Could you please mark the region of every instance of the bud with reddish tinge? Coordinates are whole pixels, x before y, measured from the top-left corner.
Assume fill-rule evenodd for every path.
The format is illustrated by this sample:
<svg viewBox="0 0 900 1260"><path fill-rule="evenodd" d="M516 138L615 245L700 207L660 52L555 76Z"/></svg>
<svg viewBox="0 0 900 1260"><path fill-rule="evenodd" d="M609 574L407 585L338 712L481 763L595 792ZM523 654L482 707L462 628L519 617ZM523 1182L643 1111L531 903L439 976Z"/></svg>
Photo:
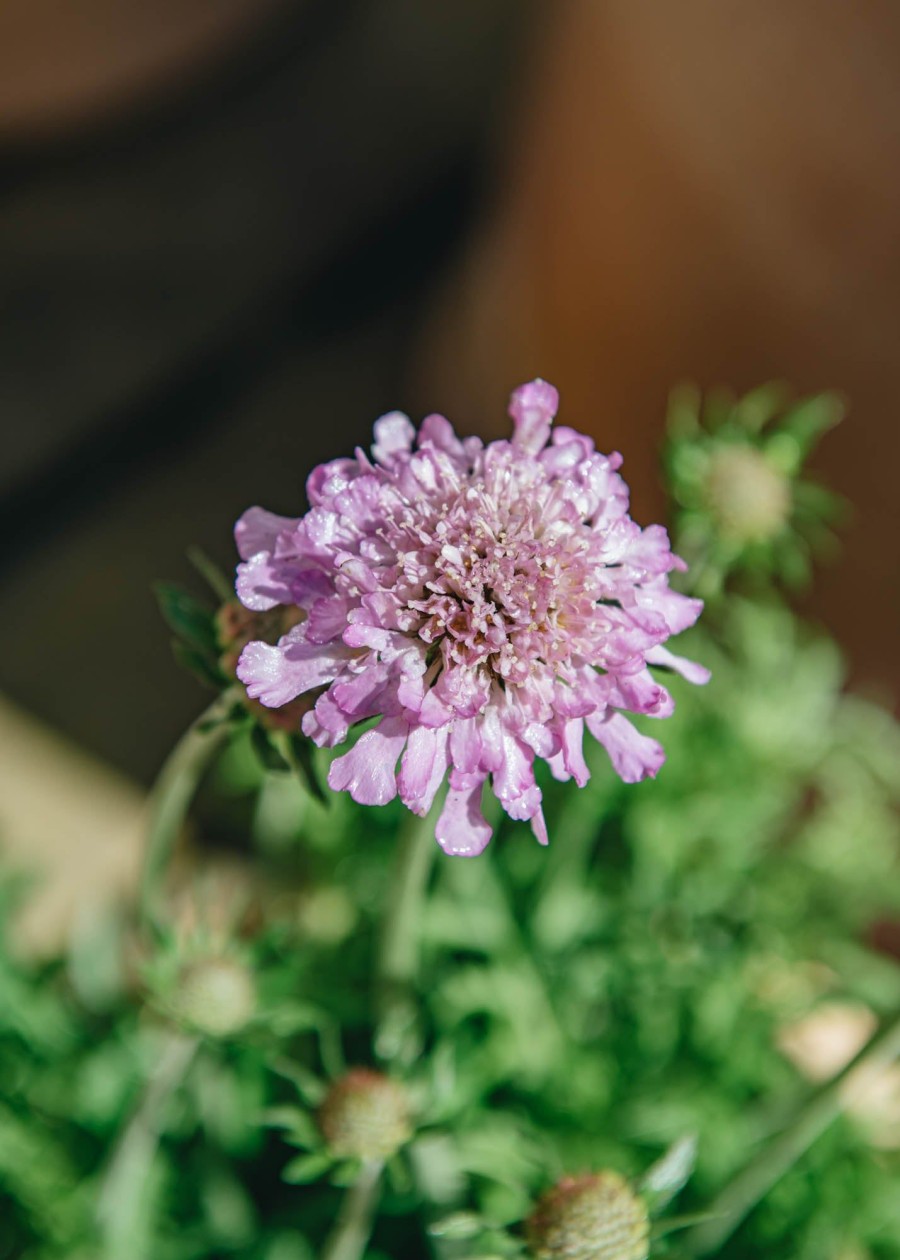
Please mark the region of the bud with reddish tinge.
<svg viewBox="0 0 900 1260"><path fill-rule="evenodd" d="M530 1251L535 1260L646 1260L649 1247L649 1223L646 1207L624 1178L611 1170L565 1177L543 1195L526 1223L526 1233Z"/></svg>
<svg viewBox="0 0 900 1260"><path fill-rule="evenodd" d="M398 1083L380 1072L366 1068L353 1068L333 1084L318 1112L319 1127L332 1153L342 1158L388 1159L411 1137L409 1102L405 1089Z"/></svg>
<svg viewBox="0 0 900 1260"><path fill-rule="evenodd" d="M274 644L294 626L300 623L306 616L302 609L280 605L267 612L252 612L236 601L229 601L221 606L216 615L216 632L221 653L219 663L221 670L230 678L235 678L237 665L241 652L248 642L257 640ZM298 729L303 715L311 706L312 700L304 696L278 708L269 708L245 697L245 704L252 714L267 728L294 731Z"/></svg>

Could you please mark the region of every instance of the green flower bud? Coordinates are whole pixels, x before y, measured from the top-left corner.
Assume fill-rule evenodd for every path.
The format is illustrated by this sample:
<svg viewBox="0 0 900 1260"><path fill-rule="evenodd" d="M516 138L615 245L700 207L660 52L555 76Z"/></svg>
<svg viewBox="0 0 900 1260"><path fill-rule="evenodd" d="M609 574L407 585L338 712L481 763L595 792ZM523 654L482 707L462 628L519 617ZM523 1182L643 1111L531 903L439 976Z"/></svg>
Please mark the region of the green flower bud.
<svg viewBox="0 0 900 1260"><path fill-rule="evenodd" d="M333 1084L318 1113L319 1127L331 1152L340 1158L388 1159L411 1137L408 1096L401 1085L383 1074L368 1068L356 1068L349 1071Z"/></svg>
<svg viewBox="0 0 900 1260"><path fill-rule="evenodd" d="M221 957L214 957L190 962L181 972L173 998L173 1006L178 1017L198 1031L213 1036L227 1036L241 1030L253 1016L256 1006L256 993L251 973L244 965L232 959Z"/></svg>
<svg viewBox="0 0 900 1260"><path fill-rule="evenodd" d="M789 479L770 464L759 450L745 444L721 446L711 457L706 488L709 506L723 534L741 543L763 542L774 538L787 523L791 508L791 494Z"/></svg>
<svg viewBox="0 0 900 1260"><path fill-rule="evenodd" d="M645 1204L632 1190L624 1178L611 1170L563 1178L540 1198L526 1225L526 1235L533 1260L646 1260L649 1247L649 1222Z"/></svg>

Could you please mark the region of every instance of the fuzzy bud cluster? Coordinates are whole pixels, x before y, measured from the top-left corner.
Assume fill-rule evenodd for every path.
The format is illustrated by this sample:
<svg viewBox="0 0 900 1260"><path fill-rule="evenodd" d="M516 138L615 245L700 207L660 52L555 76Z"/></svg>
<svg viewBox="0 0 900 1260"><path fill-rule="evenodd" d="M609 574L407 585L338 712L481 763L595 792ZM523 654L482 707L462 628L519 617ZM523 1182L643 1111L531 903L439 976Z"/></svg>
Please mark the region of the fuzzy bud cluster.
<svg viewBox="0 0 900 1260"><path fill-rule="evenodd" d="M253 1016L256 1006L256 992L252 976L247 967L235 960L223 957L213 957L192 962L185 966L179 978L174 997L175 1010L179 1018L201 1033L216 1037L233 1035L246 1025Z"/></svg>
<svg viewBox="0 0 900 1260"><path fill-rule="evenodd" d="M712 457L707 484L709 505L723 533L741 543L765 542L773 538L785 527L791 511L791 494L788 479L777 469L773 467L759 450L747 444L732 444L719 449Z"/></svg>
<svg viewBox="0 0 900 1260"><path fill-rule="evenodd" d="M646 1260L649 1246L649 1222L645 1205L620 1175L611 1170L564 1177L540 1198L525 1227L530 1252L534 1260Z"/></svg>
<svg viewBox="0 0 900 1260"><path fill-rule="evenodd" d="M383 1160L396 1153L411 1136L409 1101L405 1089L397 1082L375 1070L360 1067L351 1069L333 1084L318 1113L319 1128L331 1152L338 1157Z"/></svg>

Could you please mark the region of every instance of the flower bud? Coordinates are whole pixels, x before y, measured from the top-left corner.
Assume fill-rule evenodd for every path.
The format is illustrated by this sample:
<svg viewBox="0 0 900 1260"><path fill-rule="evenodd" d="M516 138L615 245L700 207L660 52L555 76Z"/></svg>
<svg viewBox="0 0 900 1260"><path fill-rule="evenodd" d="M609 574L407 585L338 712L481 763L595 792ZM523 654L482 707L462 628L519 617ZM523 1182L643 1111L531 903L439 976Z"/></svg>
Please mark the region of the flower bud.
<svg viewBox="0 0 900 1260"><path fill-rule="evenodd" d="M707 482L707 497L710 508L723 534L741 543L764 542L776 536L788 521L791 505L790 485L787 478L770 464L759 450L747 444L722 446L712 455Z"/></svg>
<svg viewBox="0 0 900 1260"><path fill-rule="evenodd" d="M611 1170L565 1177L541 1197L526 1224L526 1235L533 1260L646 1260L649 1247L649 1222L645 1204L632 1190L624 1178Z"/></svg>
<svg viewBox="0 0 900 1260"><path fill-rule="evenodd" d="M181 973L173 999L173 1006L178 1017L198 1031L211 1036L227 1036L235 1033L245 1026L255 1012L256 994L252 976L246 967L235 960L223 957L213 957L190 962Z"/></svg>
<svg viewBox="0 0 900 1260"><path fill-rule="evenodd" d="M242 649L251 641L260 641L273 645L293 627L306 618L304 610L290 606L279 605L267 612L252 612L236 601L229 601L221 606L216 615L216 630L220 653L219 664L222 671L230 678L235 678ZM246 707L262 725L274 730L297 731L304 713L311 707L312 701L305 696L277 708L266 707L257 701L245 698Z"/></svg>
<svg viewBox="0 0 900 1260"><path fill-rule="evenodd" d="M318 1113L319 1127L332 1153L341 1158L388 1159L411 1137L408 1097L400 1084L383 1074L369 1068L353 1068L333 1084Z"/></svg>

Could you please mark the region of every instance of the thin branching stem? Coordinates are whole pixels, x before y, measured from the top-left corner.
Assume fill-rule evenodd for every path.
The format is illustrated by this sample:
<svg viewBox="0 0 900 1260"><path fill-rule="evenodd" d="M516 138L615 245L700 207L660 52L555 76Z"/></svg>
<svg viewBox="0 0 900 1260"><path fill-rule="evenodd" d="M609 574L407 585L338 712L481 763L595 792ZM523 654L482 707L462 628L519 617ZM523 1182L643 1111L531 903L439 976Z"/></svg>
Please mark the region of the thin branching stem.
<svg viewBox="0 0 900 1260"><path fill-rule="evenodd" d="M900 1055L900 1015L883 1028L838 1075L816 1092L777 1139L763 1148L759 1153L723 1190L710 1206L707 1220L692 1231L686 1239L691 1255L701 1256L716 1252L768 1192L793 1166L840 1115L856 1088L876 1073L892 1065Z"/></svg>
<svg viewBox="0 0 900 1260"><path fill-rule="evenodd" d="M362 1260L371 1233L373 1216L377 1205L383 1168L381 1160L370 1160L363 1163L356 1181L346 1192L333 1229L321 1253L320 1260Z"/></svg>
<svg viewBox="0 0 900 1260"><path fill-rule="evenodd" d="M419 964L419 940L425 897L437 847L434 837L434 811L424 818L413 817L400 835L375 965L375 981L377 1013L376 1051L381 1058L389 1060L396 1056L416 1021L414 984Z"/></svg>
<svg viewBox="0 0 900 1260"><path fill-rule="evenodd" d="M165 872L200 782L215 757L231 734L231 729L225 718L235 699L225 691L192 724L183 735L165 761L150 794L145 854L139 898L140 919L146 924L157 924L159 920L161 893Z"/></svg>
<svg viewBox="0 0 900 1260"><path fill-rule="evenodd" d="M137 1108L118 1142L102 1181L97 1203L97 1218L103 1243L103 1254L112 1260L123 1255L123 1248L137 1259L135 1231L153 1162L164 1126L166 1104L183 1080L196 1054L199 1043L197 1038L174 1033L162 1050Z"/></svg>

